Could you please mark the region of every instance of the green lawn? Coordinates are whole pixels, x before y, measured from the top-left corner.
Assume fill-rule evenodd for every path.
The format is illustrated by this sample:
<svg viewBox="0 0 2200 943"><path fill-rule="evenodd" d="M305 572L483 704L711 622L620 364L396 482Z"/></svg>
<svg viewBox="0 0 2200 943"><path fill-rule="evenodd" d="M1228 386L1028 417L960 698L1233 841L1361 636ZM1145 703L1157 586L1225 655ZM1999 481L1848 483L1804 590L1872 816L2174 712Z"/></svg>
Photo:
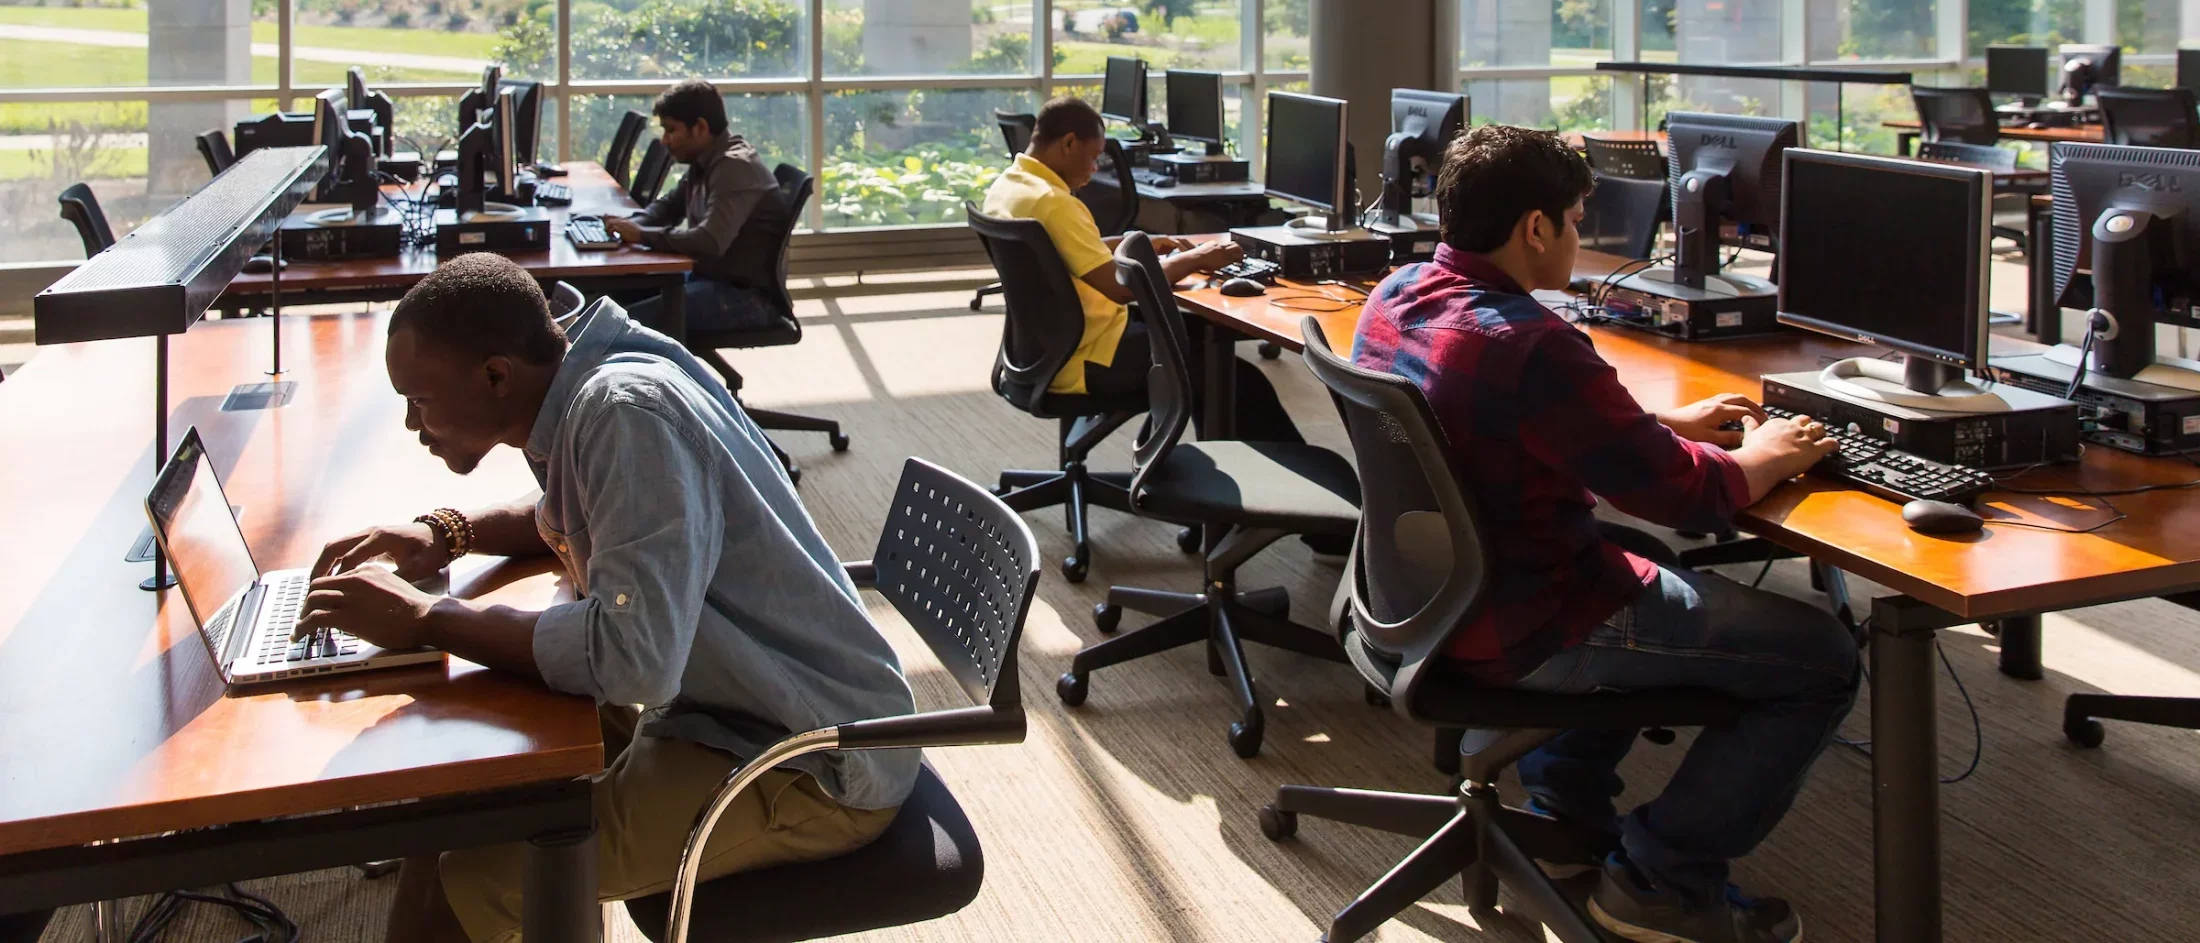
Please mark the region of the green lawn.
<svg viewBox="0 0 2200 943"><path fill-rule="evenodd" d="M51 154L43 151L9 149L0 151L0 181L50 178L53 173ZM148 154L145 148L104 149L95 165L93 179L144 178L148 171Z"/></svg>
<svg viewBox="0 0 2200 943"><path fill-rule="evenodd" d="M497 42L496 34L488 32L457 32L432 28L408 28L404 29L300 25L294 28L296 45L345 49L401 50L405 53L487 59ZM142 35L148 30L148 16L144 9L116 9L12 6L0 5L0 23L128 32ZM278 27L272 22L255 22L252 27L254 42L276 43Z"/></svg>

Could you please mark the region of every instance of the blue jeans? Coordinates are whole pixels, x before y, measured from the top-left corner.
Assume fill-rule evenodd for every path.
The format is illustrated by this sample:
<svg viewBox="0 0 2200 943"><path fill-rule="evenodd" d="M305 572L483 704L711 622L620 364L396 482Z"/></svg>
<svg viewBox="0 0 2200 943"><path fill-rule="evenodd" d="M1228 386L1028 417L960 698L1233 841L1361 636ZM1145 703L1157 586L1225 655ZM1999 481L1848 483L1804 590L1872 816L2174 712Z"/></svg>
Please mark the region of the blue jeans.
<svg viewBox="0 0 2200 943"><path fill-rule="evenodd" d="M686 328L691 331L721 331L757 329L771 326L777 317L773 305L760 293L715 280L690 275L684 287L684 316ZM650 293L626 307L630 318L654 329L662 330L664 326L660 315L661 299L657 293Z"/></svg>
<svg viewBox="0 0 2200 943"><path fill-rule="evenodd" d="M1571 821L1618 832L1619 845L1638 873L1691 901L1709 901L1724 893L1730 860L1753 851L1788 810L1807 773L1853 705L1860 675L1857 642L1839 621L1816 606L1709 574L1663 567L1636 600L1595 629L1586 640L1558 654L1515 684L1524 689L1568 693L1686 687L1719 690L1749 703L1734 727L1703 729L1660 796L1620 818L1612 801L1623 789L1616 768L1638 737L1638 730L1574 730L1559 736L1516 764L1522 783L1540 806Z"/></svg>

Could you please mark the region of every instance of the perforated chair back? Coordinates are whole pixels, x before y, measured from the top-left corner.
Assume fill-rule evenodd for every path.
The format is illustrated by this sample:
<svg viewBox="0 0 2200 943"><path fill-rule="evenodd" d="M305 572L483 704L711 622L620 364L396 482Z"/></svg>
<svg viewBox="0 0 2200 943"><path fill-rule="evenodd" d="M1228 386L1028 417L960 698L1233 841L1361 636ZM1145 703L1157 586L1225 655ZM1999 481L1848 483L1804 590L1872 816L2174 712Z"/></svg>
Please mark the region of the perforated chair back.
<svg viewBox="0 0 2200 943"><path fill-rule="evenodd" d="M2002 147L1941 141L1937 142L1922 142L1918 147L1916 157L1923 160L1982 166L1997 171L2010 171L2017 168L2017 152Z"/></svg>
<svg viewBox="0 0 2200 943"><path fill-rule="evenodd" d="M1134 470L1130 490L1134 504L1143 491L1146 479L1180 440L1194 409L1186 329L1165 272L1146 232L1132 231L1119 240L1115 254L1117 279L1132 295L1136 310L1147 329L1152 364L1148 371L1147 394L1150 418L1134 450Z"/></svg>
<svg viewBox="0 0 2200 943"><path fill-rule="evenodd" d="M983 215L974 204L965 203L969 225L980 240L1001 279L1005 312L1001 344L992 379L995 391L1014 406L1037 414L1050 382L1074 354L1084 332L1084 313L1071 276L1041 223L1034 220L999 219Z"/></svg>
<svg viewBox="0 0 2200 943"><path fill-rule="evenodd" d="M974 704L1020 710L1016 648L1042 566L1035 539L1022 517L985 489L928 461L912 457L906 462L874 553L875 587L909 623Z"/></svg>
<svg viewBox="0 0 2200 943"><path fill-rule="evenodd" d="M211 175L218 176L235 162L235 157L227 136L223 131L217 128L202 132L196 138L197 147L208 166Z"/></svg>
<svg viewBox="0 0 2200 943"><path fill-rule="evenodd" d="M1598 170L1596 185L1585 202L1583 218L1579 226L1581 245L1586 248L1631 259L1649 258L1654 247L1663 211L1667 205L1668 182L1664 179L1642 179L1609 176Z"/></svg>
<svg viewBox="0 0 2200 943"><path fill-rule="evenodd" d="M1331 349L1317 318L1304 319L1305 363L1339 402L1363 481L1361 521L1349 572L1352 628L1346 651L1368 681L1389 692L1400 709L1410 712L1425 669L1455 631L1466 624L1484 596L1492 554L1479 507L1461 490L1461 471L1421 390L1403 378L1358 367Z"/></svg>
<svg viewBox="0 0 2200 943"><path fill-rule="evenodd" d="M661 140L652 139L647 147L635 172L632 183L628 188L629 194L636 202L646 206L656 199L670 171L672 162L669 150Z"/></svg>
<svg viewBox="0 0 2200 943"><path fill-rule="evenodd" d="M115 238L97 199L87 184L79 182L65 189L59 197L60 215L76 227L84 248L86 259L115 244Z"/></svg>
<svg viewBox="0 0 2200 943"><path fill-rule="evenodd" d="M1593 170L1602 177L1665 181L1668 177L1667 159L1656 142L1647 140L1610 140L1586 135L1583 143L1588 162Z"/></svg>
<svg viewBox="0 0 2200 943"><path fill-rule="evenodd" d="M2094 92L2102 111L2106 144L2192 149L2200 146L2200 115L2196 115L2195 92L2185 88L2152 89L2123 86L2103 86Z"/></svg>
<svg viewBox="0 0 2200 943"><path fill-rule="evenodd" d="M1098 173L1112 178L1115 185L1117 213L1107 221L1098 221L1104 235L1113 236L1128 232L1136 225L1140 201L1131 162L1120 141L1110 137L1106 142Z"/></svg>
<svg viewBox="0 0 2200 943"><path fill-rule="evenodd" d="M1014 113L995 108L993 114L1008 154L1011 160L1027 150L1035 128L1036 116L1028 113Z"/></svg>
<svg viewBox="0 0 2200 943"><path fill-rule="evenodd" d="M609 144L603 164L606 171L621 187L631 187L630 168L635 146L648 127L649 115L639 111L630 110L622 116L620 124Z"/></svg>
<svg viewBox="0 0 2200 943"><path fill-rule="evenodd" d="M1974 87L1937 87L1913 85L1910 89L1921 126L1922 140L1929 142L1941 141L1985 145L1993 144L1999 139L1999 128L1988 90Z"/></svg>

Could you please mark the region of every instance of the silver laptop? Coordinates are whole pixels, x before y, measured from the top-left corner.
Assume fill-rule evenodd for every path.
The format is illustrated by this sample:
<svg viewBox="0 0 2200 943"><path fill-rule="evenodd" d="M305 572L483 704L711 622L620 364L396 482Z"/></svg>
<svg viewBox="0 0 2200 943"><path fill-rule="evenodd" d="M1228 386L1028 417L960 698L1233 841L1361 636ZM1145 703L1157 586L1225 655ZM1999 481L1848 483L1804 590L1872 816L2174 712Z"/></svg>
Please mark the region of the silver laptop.
<svg viewBox="0 0 2200 943"><path fill-rule="evenodd" d="M291 638L312 574L304 569L261 572L254 561L230 505L208 461L197 429L191 428L159 475L145 505L152 527L222 678L231 685L253 684L303 676L437 662L445 655L434 649L387 650L337 630L294 642Z"/></svg>

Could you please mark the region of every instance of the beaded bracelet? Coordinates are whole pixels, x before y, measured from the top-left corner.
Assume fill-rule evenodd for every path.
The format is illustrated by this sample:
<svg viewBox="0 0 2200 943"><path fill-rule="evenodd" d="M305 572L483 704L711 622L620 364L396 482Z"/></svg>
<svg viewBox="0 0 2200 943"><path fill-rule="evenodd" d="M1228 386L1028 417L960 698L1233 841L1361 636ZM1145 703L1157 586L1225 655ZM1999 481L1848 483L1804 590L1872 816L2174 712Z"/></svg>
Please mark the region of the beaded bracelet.
<svg viewBox="0 0 2200 943"><path fill-rule="evenodd" d="M451 559L455 560L468 554L474 542L474 533L472 523L465 515L452 508L441 508L415 518L416 522L427 524L441 536L450 554Z"/></svg>

